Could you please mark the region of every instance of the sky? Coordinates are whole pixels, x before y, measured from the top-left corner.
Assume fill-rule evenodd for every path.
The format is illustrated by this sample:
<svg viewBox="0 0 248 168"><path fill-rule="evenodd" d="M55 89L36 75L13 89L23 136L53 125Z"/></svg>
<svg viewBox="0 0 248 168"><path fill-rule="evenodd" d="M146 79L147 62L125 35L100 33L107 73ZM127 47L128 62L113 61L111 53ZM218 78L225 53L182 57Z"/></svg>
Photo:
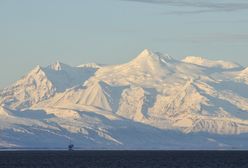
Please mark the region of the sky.
<svg viewBox="0 0 248 168"><path fill-rule="evenodd" d="M246 0L127 0L20 0L0 0L0 88L7 86L20 78L37 65L46 66L58 61L74 66L93 62L107 64L115 64L128 62L144 49L146 48L168 54L176 59L181 59L188 55L201 56L210 59L217 59L234 61L239 63L244 66L248 66L248 1Z"/></svg>

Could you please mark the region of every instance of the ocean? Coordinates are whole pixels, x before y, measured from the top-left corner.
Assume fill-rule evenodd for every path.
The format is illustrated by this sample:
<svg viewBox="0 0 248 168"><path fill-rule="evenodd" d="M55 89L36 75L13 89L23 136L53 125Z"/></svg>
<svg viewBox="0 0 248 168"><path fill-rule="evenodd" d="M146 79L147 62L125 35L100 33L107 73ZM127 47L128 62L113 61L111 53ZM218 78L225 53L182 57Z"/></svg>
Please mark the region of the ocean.
<svg viewBox="0 0 248 168"><path fill-rule="evenodd" d="M0 168L248 168L248 151L0 151Z"/></svg>

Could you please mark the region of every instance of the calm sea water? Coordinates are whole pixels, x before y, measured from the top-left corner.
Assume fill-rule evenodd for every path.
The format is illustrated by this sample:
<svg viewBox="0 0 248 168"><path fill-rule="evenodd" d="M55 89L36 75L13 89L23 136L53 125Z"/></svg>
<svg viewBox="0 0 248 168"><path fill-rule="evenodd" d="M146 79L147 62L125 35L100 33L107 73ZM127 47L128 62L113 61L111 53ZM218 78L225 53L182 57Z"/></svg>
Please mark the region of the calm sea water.
<svg viewBox="0 0 248 168"><path fill-rule="evenodd" d="M9 152L5 151L6 152L0 152L0 168L161 168L159 167L166 168L248 168L248 151L75 151L71 152L67 151L13 151Z"/></svg>

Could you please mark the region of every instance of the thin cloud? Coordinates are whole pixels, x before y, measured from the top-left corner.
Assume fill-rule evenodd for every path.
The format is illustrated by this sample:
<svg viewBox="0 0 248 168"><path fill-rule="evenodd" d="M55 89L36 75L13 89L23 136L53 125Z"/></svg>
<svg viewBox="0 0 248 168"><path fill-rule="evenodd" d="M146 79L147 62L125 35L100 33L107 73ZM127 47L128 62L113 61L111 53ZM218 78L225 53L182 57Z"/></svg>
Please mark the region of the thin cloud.
<svg viewBox="0 0 248 168"><path fill-rule="evenodd" d="M194 43L230 43L228 44L232 43L233 44L248 43L248 34L246 33L216 33L212 34L200 35L190 36L185 38Z"/></svg>
<svg viewBox="0 0 248 168"><path fill-rule="evenodd" d="M222 44L231 44L235 45L240 44L247 44L248 42L248 34L246 33L213 33L211 34L205 34L191 35L187 35L179 37L154 37L152 40L159 43L179 43L186 44L184 43L203 44L210 44L210 45L215 43Z"/></svg>
<svg viewBox="0 0 248 168"><path fill-rule="evenodd" d="M248 42L248 34L244 33L234 34L227 34L221 33L223 34L213 34L207 37L216 41L220 40L218 41L231 42Z"/></svg>
<svg viewBox="0 0 248 168"><path fill-rule="evenodd" d="M124 0L122 1L138 2L143 3L162 4L170 6L184 7L188 7L195 8L190 10L176 11L165 13L168 14L194 14L198 13L217 12L230 12L244 10L248 10L248 3L247 1L239 0L225 0L225 2L221 0Z"/></svg>

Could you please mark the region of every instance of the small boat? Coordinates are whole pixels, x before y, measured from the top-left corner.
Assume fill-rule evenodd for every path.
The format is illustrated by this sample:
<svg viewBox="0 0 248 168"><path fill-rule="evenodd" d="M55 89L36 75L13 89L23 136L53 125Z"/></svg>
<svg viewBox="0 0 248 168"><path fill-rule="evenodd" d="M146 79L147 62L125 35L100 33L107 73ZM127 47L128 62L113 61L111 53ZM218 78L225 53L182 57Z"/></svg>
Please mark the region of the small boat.
<svg viewBox="0 0 248 168"><path fill-rule="evenodd" d="M68 145L68 149L69 151L73 151L74 149L73 150L74 146L71 141L71 138L70 140L70 144Z"/></svg>

